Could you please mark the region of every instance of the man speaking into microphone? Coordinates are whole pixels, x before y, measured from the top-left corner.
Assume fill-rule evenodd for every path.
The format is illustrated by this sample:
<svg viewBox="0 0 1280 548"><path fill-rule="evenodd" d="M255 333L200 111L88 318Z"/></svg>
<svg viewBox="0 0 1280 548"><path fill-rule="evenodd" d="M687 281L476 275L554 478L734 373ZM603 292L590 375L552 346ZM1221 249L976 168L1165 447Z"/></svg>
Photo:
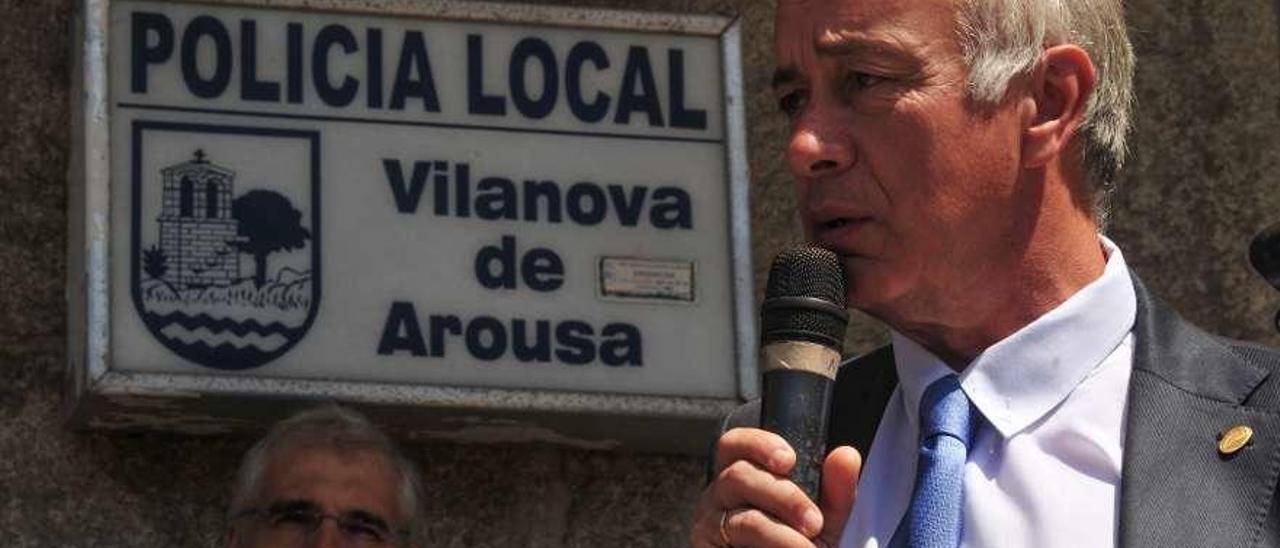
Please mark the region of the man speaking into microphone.
<svg viewBox="0 0 1280 548"><path fill-rule="evenodd" d="M1275 499L1280 469L1280 352L1215 337L1181 320L1129 271L1120 246L1100 235L1107 196L1125 159L1134 63L1120 0L777 0L775 90L779 109L791 122L785 158L794 177L800 216L810 243L834 251L847 273L847 302L891 327L891 345L841 365L835 382L818 503L788 478L797 455L781 437L757 428L759 405L743 406L717 442L713 478L695 509L692 546L1049 547L1280 546L1280 510Z"/></svg>

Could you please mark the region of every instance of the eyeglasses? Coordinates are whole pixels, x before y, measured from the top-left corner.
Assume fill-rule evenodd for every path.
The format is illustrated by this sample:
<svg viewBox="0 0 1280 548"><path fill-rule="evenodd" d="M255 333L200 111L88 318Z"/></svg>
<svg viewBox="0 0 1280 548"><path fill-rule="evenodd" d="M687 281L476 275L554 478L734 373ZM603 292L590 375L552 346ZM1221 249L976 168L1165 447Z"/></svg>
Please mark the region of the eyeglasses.
<svg viewBox="0 0 1280 548"><path fill-rule="evenodd" d="M339 515L327 514L307 503L297 504L286 503L265 508L249 508L233 516L233 520L251 517L257 518L264 527L264 531L271 541L270 546L299 546L319 530L325 520L332 519L344 539L346 545L358 548L389 547L393 548L407 545L408 531L392 531L386 522L376 516L360 511L347 512Z"/></svg>

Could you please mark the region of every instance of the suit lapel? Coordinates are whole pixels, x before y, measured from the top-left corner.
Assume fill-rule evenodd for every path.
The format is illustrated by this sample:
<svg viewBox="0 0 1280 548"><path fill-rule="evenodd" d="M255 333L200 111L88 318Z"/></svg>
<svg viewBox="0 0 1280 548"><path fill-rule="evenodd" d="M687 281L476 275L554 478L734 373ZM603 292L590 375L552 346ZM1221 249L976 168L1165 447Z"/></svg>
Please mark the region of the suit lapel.
<svg viewBox="0 0 1280 548"><path fill-rule="evenodd" d="M887 403L897 384L897 377L892 347L886 346L843 364L838 372L834 387L828 426L828 451L840 445L850 445L856 448L866 460L870 454L870 447L886 408Z"/></svg>
<svg viewBox="0 0 1280 548"><path fill-rule="evenodd" d="M1280 472L1280 416L1275 409L1248 407L1247 400L1267 378L1268 370L1248 362L1221 341L1181 320L1176 314L1153 297L1134 276L1138 302L1133 369L1130 383L1121 488L1120 545L1129 548L1176 546L1256 546ZM1257 433L1249 446L1231 456L1222 456L1217 449L1217 434L1236 425L1247 425Z"/></svg>

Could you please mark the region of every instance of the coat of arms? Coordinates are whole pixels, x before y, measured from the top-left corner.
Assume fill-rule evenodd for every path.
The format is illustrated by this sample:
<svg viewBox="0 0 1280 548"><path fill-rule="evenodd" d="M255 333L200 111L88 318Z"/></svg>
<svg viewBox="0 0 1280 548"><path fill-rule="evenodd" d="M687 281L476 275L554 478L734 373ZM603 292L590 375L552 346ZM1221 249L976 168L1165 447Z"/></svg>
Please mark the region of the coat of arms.
<svg viewBox="0 0 1280 548"><path fill-rule="evenodd" d="M189 145L187 158L176 158L148 174L145 165L134 165L134 242L133 289L135 305L150 333L177 355L201 365L221 369L245 369L260 366L283 354L303 337L313 320L319 299L318 222L315 164L302 157L294 168L256 173L236 169L236 157L218 158L200 143L231 151L239 149L229 144L219 147L220 141L246 139L232 128L139 121L134 129L182 131L152 155ZM278 138L290 133L243 128L246 133ZM290 174L285 181L273 180L266 172Z"/></svg>

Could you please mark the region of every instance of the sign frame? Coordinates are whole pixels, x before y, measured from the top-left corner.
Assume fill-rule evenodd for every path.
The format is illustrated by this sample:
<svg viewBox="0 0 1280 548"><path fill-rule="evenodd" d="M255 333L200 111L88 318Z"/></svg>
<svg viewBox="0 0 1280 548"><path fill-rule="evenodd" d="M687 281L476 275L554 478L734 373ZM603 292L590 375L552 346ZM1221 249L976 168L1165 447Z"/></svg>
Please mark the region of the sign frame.
<svg viewBox="0 0 1280 548"><path fill-rule="evenodd" d="M68 305L67 416L73 426L112 429L158 429L205 434L258 428L316 400L333 400L358 406L391 431L415 439L447 439L467 441L542 441L594 449L622 448L696 454L703 453L721 418L744 401L758 396L757 348L750 232L749 184L739 20L731 17L478 2L434 2L426 4L396 0L372 6L351 0L207 0L181 3L421 18L717 37L722 61L725 140L733 314L735 349L736 398L656 396L592 392L300 379L271 377L139 373L113 369L111 351L111 305L130 296L111 294L111 257L130 252L111 248L111 216L111 185L127 185L130 181L112 181L110 129L109 19L112 0L82 0L77 4L72 138L73 158L69 174L67 299Z"/></svg>

